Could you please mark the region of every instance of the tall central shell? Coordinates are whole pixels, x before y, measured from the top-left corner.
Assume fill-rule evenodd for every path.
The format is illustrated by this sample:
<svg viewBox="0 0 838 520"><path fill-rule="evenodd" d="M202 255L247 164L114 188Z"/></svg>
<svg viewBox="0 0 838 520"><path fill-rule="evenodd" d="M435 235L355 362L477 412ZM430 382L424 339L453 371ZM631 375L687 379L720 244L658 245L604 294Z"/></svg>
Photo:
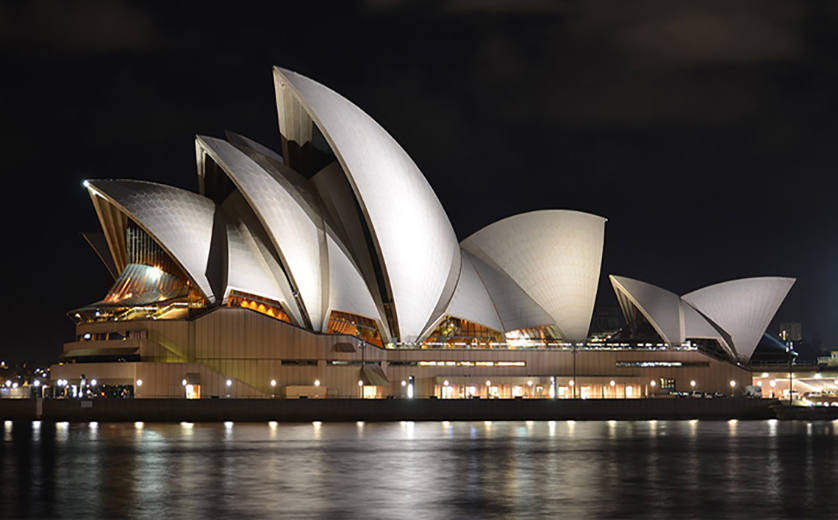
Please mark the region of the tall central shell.
<svg viewBox="0 0 838 520"><path fill-rule="evenodd" d="M461 266L460 250L454 230L439 200L414 162L387 132L358 107L326 87L298 74L275 67L274 71L277 92L291 88L302 107L320 130L334 152L350 183L363 213L380 263L384 281L391 295L399 338L404 342L419 341L423 332L445 311L453 295Z"/></svg>

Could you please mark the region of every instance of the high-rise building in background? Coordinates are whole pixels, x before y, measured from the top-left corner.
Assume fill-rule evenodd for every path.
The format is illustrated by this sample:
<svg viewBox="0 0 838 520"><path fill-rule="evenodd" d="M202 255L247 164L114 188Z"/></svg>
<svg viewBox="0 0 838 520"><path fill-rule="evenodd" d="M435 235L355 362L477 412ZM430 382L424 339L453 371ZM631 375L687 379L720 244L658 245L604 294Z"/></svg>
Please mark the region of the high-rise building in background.
<svg viewBox="0 0 838 520"><path fill-rule="evenodd" d="M802 332L801 323L797 322L787 322L785 323L781 323L780 326L779 337L784 340L789 340L797 342L802 341Z"/></svg>

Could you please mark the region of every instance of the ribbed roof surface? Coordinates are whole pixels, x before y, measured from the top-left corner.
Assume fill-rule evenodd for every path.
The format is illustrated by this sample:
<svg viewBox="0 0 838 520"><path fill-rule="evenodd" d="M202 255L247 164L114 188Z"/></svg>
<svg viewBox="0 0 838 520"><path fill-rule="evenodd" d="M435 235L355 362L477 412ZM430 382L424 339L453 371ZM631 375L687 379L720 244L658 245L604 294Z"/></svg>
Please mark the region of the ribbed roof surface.
<svg viewBox="0 0 838 520"><path fill-rule="evenodd" d="M199 290L212 302L216 296L206 275L212 235L215 206L213 201L198 194L181 189L149 182L129 180L99 180L88 182L88 188L119 207L164 248L198 286Z"/></svg>
<svg viewBox="0 0 838 520"><path fill-rule="evenodd" d="M345 171L367 219L393 299L401 340L407 342L417 341L428 324L444 311L452 297L460 267L460 251L454 231L437 197L415 163L386 131L358 107L326 87L291 71L274 68L276 89L292 88L303 106L322 132Z"/></svg>
<svg viewBox="0 0 838 520"><path fill-rule="evenodd" d="M462 242L463 248L485 262L496 265L521 287L533 300L551 316L564 338L571 341L582 341L586 339L593 311L599 278L604 240L604 218L580 212L565 210L548 210L516 215L487 226Z"/></svg>

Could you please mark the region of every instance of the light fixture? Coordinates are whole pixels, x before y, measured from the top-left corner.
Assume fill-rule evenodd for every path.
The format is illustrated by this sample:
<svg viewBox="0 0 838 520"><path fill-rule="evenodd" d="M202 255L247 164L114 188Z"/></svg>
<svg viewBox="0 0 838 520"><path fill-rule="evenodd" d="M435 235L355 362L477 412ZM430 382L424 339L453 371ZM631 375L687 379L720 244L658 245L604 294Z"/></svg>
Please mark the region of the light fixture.
<svg viewBox="0 0 838 520"><path fill-rule="evenodd" d="M616 383L614 382L616 381L612 380L610 382L610 386L614 387Z"/></svg>
<svg viewBox="0 0 838 520"><path fill-rule="evenodd" d="M143 382L141 379L138 379L136 382L137 387L142 386ZM66 381L65 384L66 386Z"/></svg>
<svg viewBox="0 0 838 520"><path fill-rule="evenodd" d="M187 381L188 380L184 379L182 381L182 386L186 387L185 386L187 385Z"/></svg>
<svg viewBox="0 0 838 520"><path fill-rule="evenodd" d="M272 388L275 387L276 387L276 380L271 380L270 385Z"/></svg>
<svg viewBox="0 0 838 520"><path fill-rule="evenodd" d="M314 386L318 387L320 386L320 382L319 379L314 381Z"/></svg>
<svg viewBox="0 0 838 520"><path fill-rule="evenodd" d="M696 386L696 381L692 380L691 382L690 380L690 384L692 388L695 388Z"/></svg>
<svg viewBox="0 0 838 520"><path fill-rule="evenodd" d="M486 382L486 386L489 387L491 387L491 381L487 380Z"/></svg>
<svg viewBox="0 0 838 520"><path fill-rule="evenodd" d="M450 386L449 385L449 381L447 380L445 380L443 384L446 387Z"/></svg>
<svg viewBox="0 0 838 520"><path fill-rule="evenodd" d="M528 384L528 386L532 387L533 385L533 381L531 380L529 380L527 384Z"/></svg>
<svg viewBox="0 0 838 520"><path fill-rule="evenodd" d="M97 386L97 381L96 379L92 379L90 383L90 385L94 387Z"/></svg>
<svg viewBox="0 0 838 520"><path fill-rule="evenodd" d="M228 388L232 386L232 380L228 379L226 381L226 385Z"/></svg>
<svg viewBox="0 0 838 520"><path fill-rule="evenodd" d="M402 380L401 385L403 387L405 387L407 384L408 383L404 380Z"/></svg>
<svg viewBox="0 0 838 520"><path fill-rule="evenodd" d="M362 380L359 380L358 382L358 386L360 387L364 386L364 384Z"/></svg>

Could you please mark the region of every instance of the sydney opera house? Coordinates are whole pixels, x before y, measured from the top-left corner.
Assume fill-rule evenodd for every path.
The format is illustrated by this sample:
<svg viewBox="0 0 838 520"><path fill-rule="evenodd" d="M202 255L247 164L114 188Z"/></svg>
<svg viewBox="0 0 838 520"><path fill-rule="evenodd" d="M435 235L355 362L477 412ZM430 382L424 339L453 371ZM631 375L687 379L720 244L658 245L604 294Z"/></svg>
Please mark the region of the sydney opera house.
<svg viewBox="0 0 838 520"><path fill-rule="evenodd" d="M783 278L754 278L718 284L680 296L634 279L610 277L628 325L611 333L589 336L600 274L606 220L599 216L568 210L539 211L512 216L488 226L460 242L439 200L414 162L383 128L345 98L311 79L277 67L273 70L282 151L274 151L232 132L224 138L196 137L197 192L137 180L90 180L85 182L103 231L85 235L115 280L103 299L68 313L76 325L76 340L66 344L51 377L63 392L93 392L147 397L384 398L388 397L485 398L633 398L695 390L729 395L751 383L748 359L795 280Z"/></svg>

